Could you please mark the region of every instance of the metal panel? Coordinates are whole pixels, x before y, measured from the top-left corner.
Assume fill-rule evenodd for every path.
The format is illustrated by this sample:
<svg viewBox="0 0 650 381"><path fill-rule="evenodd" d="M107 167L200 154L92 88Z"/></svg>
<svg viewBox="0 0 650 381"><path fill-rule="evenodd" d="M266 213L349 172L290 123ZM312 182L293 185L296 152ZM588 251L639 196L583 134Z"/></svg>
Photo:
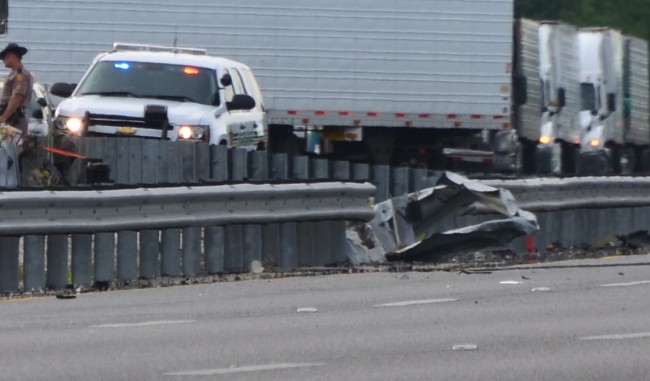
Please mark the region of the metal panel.
<svg viewBox="0 0 650 381"><path fill-rule="evenodd" d="M330 178L329 160L325 159L315 159L311 161L312 169L312 179L321 180L325 180Z"/></svg>
<svg viewBox="0 0 650 381"><path fill-rule="evenodd" d="M26 292L42 292L45 288L45 237L42 235L31 235L23 237L24 259L23 258L24 275L24 288Z"/></svg>
<svg viewBox="0 0 650 381"><path fill-rule="evenodd" d="M182 253L183 275L188 276L193 276L199 274L201 270L200 260L201 258L201 235L202 229L197 227L187 228L183 229L182 240Z"/></svg>
<svg viewBox="0 0 650 381"><path fill-rule="evenodd" d="M159 147L159 141L151 139L144 139L142 143L143 156L142 159L142 184L157 184L157 179Z"/></svg>
<svg viewBox="0 0 650 381"><path fill-rule="evenodd" d="M278 180L289 179L289 157L285 154L273 154L271 158L272 158L271 163L271 179Z"/></svg>
<svg viewBox="0 0 650 381"><path fill-rule="evenodd" d="M353 163L352 166L352 179L355 180L362 181L366 181L370 180L370 167L368 164L364 163Z"/></svg>
<svg viewBox="0 0 650 381"><path fill-rule="evenodd" d="M349 180L351 173L350 162L346 161L334 161L332 167L332 179L341 180Z"/></svg>
<svg viewBox="0 0 650 381"><path fill-rule="evenodd" d="M297 223L293 222L289 222L280 224L280 245L281 249L279 261L279 268L282 270L290 270L296 268L298 265L298 236Z"/></svg>
<svg viewBox="0 0 650 381"><path fill-rule="evenodd" d="M195 150L195 173L197 177L195 181L201 182L210 181L210 162L209 145L206 143L198 143L193 145Z"/></svg>
<svg viewBox="0 0 650 381"><path fill-rule="evenodd" d="M242 181L248 179L248 155L246 150L242 148L234 148L229 151L230 155L231 173L229 180L236 181Z"/></svg>
<svg viewBox="0 0 650 381"><path fill-rule="evenodd" d="M180 165L182 170L181 175L182 182L186 183L197 182L198 177L196 172L195 157L195 144L190 142L180 142L179 146L181 158Z"/></svg>
<svg viewBox="0 0 650 381"><path fill-rule="evenodd" d="M213 146L215 145L209 147L210 153L210 179L213 181L222 182L228 180L229 176L228 153L228 148L225 146Z"/></svg>
<svg viewBox="0 0 650 381"><path fill-rule="evenodd" d="M62 289L66 287L68 283L68 235L49 235L47 239L47 270L46 287L53 289Z"/></svg>
<svg viewBox="0 0 650 381"><path fill-rule="evenodd" d="M94 250L95 258L94 262L95 264L95 282L112 282L114 279L115 245L115 233L97 233L95 236Z"/></svg>
<svg viewBox="0 0 650 381"><path fill-rule="evenodd" d="M251 271L251 265L253 261L262 261L263 239L263 230L261 225L253 224L248 224L244 225L243 236L243 259L244 269L247 271Z"/></svg>
<svg viewBox="0 0 650 381"><path fill-rule="evenodd" d="M251 168L250 177L251 180L264 181L268 180L269 174L268 153L265 151L253 151L249 153L249 160L251 164Z"/></svg>
<svg viewBox="0 0 650 381"><path fill-rule="evenodd" d="M309 180L310 178L309 174L310 158L306 156L293 156L293 171L292 178L298 180Z"/></svg>
<svg viewBox="0 0 650 381"><path fill-rule="evenodd" d="M0 293L7 293L17 291L19 287L19 281L18 277L19 271L19 237L0 237Z"/></svg>
<svg viewBox="0 0 650 381"><path fill-rule="evenodd" d="M133 231L123 231L118 233L117 250L117 274L118 280L129 282L137 279L137 259L138 255L137 232Z"/></svg>
<svg viewBox="0 0 650 381"><path fill-rule="evenodd" d="M243 225L229 225L225 227L224 245L225 249L224 266L224 270L231 272L240 272L244 270Z"/></svg>
<svg viewBox="0 0 650 381"><path fill-rule="evenodd" d="M143 156L144 152L143 149L143 141L146 139L134 138L129 138L124 144L128 144L129 152L130 163L129 172L129 184L143 184Z"/></svg>
<svg viewBox="0 0 650 381"><path fill-rule="evenodd" d="M312 266L315 264L316 250L314 246L315 228L314 223L308 222L304 222L297 225L297 238L298 242L297 246L298 252L298 266L303 267Z"/></svg>
<svg viewBox="0 0 650 381"><path fill-rule="evenodd" d="M225 255L224 248L224 228L220 226L214 226L205 228L205 240L204 244L205 248L205 271L209 274L216 274L224 272L224 259Z"/></svg>
<svg viewBox="0 0 650 381"><path fill-rule="evenodd" d="M175 144L171 142L168 147L167 153L169 161L168 171L168 179L169 183L176 184L181 183L183 178L183 174L184 168L183 164L182 149L179 144Z"/></svg>
<svg viewBox="0 0 650 381"><path fill-rule="evenodd" d="M390 178L391 167L386 165L377 165L372 167L372 183L376 186L375 201L376 203L382 202L386 200L390 197L390 190L389 186Z"/></svg>
<svg viewBox="0 0 650 381"><path fill-rule="evenodd" d="M139 239L140 249L139 266L140 264L139 272L139 276L147 279L151 279L160 276L160 262L159 258L160 254L160 244L159 240L160 232L157 230L145 230L140 232Z"/></svg>
<svg viewBox="0 0 650 381"><path fill-rule="evenodd" d="M391 196L395 197L407 194L409 193L409 168L405 167L397 167L393 168L391 177L392 181L391 192Z"/></svg>
<svg viewBox="0 0 650 381"><path fill-rule="evenodd" d="M166 229L162 231L161 246L161 275L166 276L180 276L180 229Z"/></svg>
<svg viewBox="0 0 650 381"><path fill-rule="evenodd" d="M171 183L169 172L170 172L170 167L176 164L170 156L170 147L172 143L166 140L159 141L157 156L157 183L162 184L166 184Z"/></svg>
<svg viewBox="0 0 650 381"><path fill-rule="evenodd" d="M283 250L281 242L281 233L280 224L275 223L271 224L267 224L263 226L263 247L262 260L264 267L270 270L275 270L281 265L281 261Z"/></svg>
<svg viewBox="0 0 650 381"><path fill-rule="evenodd" d="M117 166L115 167L116 171L116 184L131 184L131 177L130 173L132 160L128 141L122 140L118 140L120 141L116 141L117 149ZM133 139L131 138L127 138L127 140Z"/></svg>
<svg viewBox="0 0 650 381"><path fill-rule="evenodd" d="M71 244L72 246L71 268L72 274L72 284L76 287L82 286L87 287L91 286L93 282L92 281L93 270L92 263L92 234L76 234L72 236Z"/></svg>

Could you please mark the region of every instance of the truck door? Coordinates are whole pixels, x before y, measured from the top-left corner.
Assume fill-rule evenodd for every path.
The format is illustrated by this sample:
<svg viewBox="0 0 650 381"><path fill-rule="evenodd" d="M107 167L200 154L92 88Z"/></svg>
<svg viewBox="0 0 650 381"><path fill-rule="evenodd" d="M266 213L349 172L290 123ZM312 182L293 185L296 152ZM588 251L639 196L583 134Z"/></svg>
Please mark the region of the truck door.
<svg viewBox="0 0 650 381"><path fill-rule="evenodd" d="M257 105L258 101L256 98L256 107L252 110L237 110L229 111L229 118L227 123L230 142L231 146L250 148L257 148L257 145L263 136L258 136L258 131L261 126L263 132L263 119L261 109L261 105ZM238 69L231 68L226 71L232 77L232 91L226 91L226 102L231 101L233 96L237 94L246 94L255 98L254 94L249 94L243 81L242 76Z"/></svg>

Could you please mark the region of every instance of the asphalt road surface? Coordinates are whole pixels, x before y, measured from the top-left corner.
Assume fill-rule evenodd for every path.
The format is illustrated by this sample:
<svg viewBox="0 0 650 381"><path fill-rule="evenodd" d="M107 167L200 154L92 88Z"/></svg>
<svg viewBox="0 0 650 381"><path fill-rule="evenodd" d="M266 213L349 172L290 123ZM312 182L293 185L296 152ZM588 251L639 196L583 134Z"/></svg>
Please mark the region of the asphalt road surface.
<svg viewBox="0 0 650 381"><path fill-rule="evenodd" d="M650 255L565 263L556 268L521 268L482 274L432 273L381 273L237 282L194 286L85 294L71 301L51 297L0 302L0 380L445 380L650 380Z"/></svg>

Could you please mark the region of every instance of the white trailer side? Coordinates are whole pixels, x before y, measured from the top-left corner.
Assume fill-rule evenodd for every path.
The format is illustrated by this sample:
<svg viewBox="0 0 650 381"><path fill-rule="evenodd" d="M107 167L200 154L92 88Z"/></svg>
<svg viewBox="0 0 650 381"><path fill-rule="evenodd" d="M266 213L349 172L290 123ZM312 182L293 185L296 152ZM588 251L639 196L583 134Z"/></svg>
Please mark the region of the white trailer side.
<svg viewBox="0 0 650 381"><path fill-rule="evenodd" d="M650 144L650 123L649 119L650 111L650 94L648 64L648 44L645 40L627 35L626 40L626 50L625 69L626 75L624 89L624 97L629 99L630 114L626 118L626 126L627 131L626 142L640 146L645 146Z"/></svg>
<svg viewBox="0 0 650 381"><path fill-rule="evenodd" d="M579 114L580 108L579 55L579 50L577 36L577 29L573 26L562 23L555 25L555 48L557 77L558 79L558 88L564 89L565 95L565 104L556 117L557 123L557 134L559 139L571 144L579 145L581 137Z"/></svg>
<svg viewBox="0 0 650 381"><path fill-rule="evenodd" d="M540 23L529 19L521 19L517 21L516 44L516 56L517 74L524 76L526 79L526 103L518 107L515 126L520 137L536 143L540 137L542 98L542 92L540 76L540 40L539 31Z"/></svg>
<svg viewBox="0 0 650 381"><path fill-rule="evenodd" d="M9 25L6 41L14 41L31 48L25 62L41 82L68 81L76 83L96 53L108 50L114 41L207 48L210 54L228 57L247 63L255 71L265 95L271 122L300 124L307 117L315 124L356 125L372 126L501 129L509 119L512 39L513 0L330 0L236 0L141 1L109 0L10 0Z"/></svg>

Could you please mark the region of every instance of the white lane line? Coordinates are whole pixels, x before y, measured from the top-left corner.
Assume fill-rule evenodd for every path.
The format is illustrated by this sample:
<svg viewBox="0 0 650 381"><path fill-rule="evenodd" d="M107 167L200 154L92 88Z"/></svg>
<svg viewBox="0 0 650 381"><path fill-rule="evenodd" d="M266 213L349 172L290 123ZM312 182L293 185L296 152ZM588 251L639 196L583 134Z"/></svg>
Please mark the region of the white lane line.
<svg viewBox="0 0 650 381"><path fill-rule="evenodd" d="M636 282L620 283L603 284L601 287L630 287L634 286L650 284L650 281L638 281Z"/></svg>
<svg viewBox="0 0 650 381"><path fill-rule="evenodd" d="M235 367L217 369L197 370L166 373L162 376L210 376L243 373L268 371L279 370L296 369L301 368L316 367L326 365L323 363L276 363L278 364L255 365Z"/></svg>
<svg viewBox="0 0 650 381"><path fill-rule="evenodd" d="M136 327L155 326L159 325L182 324L186 324L195 322L195 320L169 320L165 321L151 321L131 323L122 323L108 324L96 325L90 327L92 328L121 328Z"/></svg>
<svg viewBox="0 0 650 381"><path fill-rule="evenodd" d="M645 332L643 333L619 334L595 336L583 337L579 339L583 340L624 340L629 339L650 338L650 332Z"/></svg>
<svg viewBox="0 0 650 381"><path fill-rule="evenodd" d="M381 304L376 305L373 307L402 307L416 305L432 304L439 303L457 302L459 299L427 299L425 300L420 300L404 301L391 303Z"/></svg>

